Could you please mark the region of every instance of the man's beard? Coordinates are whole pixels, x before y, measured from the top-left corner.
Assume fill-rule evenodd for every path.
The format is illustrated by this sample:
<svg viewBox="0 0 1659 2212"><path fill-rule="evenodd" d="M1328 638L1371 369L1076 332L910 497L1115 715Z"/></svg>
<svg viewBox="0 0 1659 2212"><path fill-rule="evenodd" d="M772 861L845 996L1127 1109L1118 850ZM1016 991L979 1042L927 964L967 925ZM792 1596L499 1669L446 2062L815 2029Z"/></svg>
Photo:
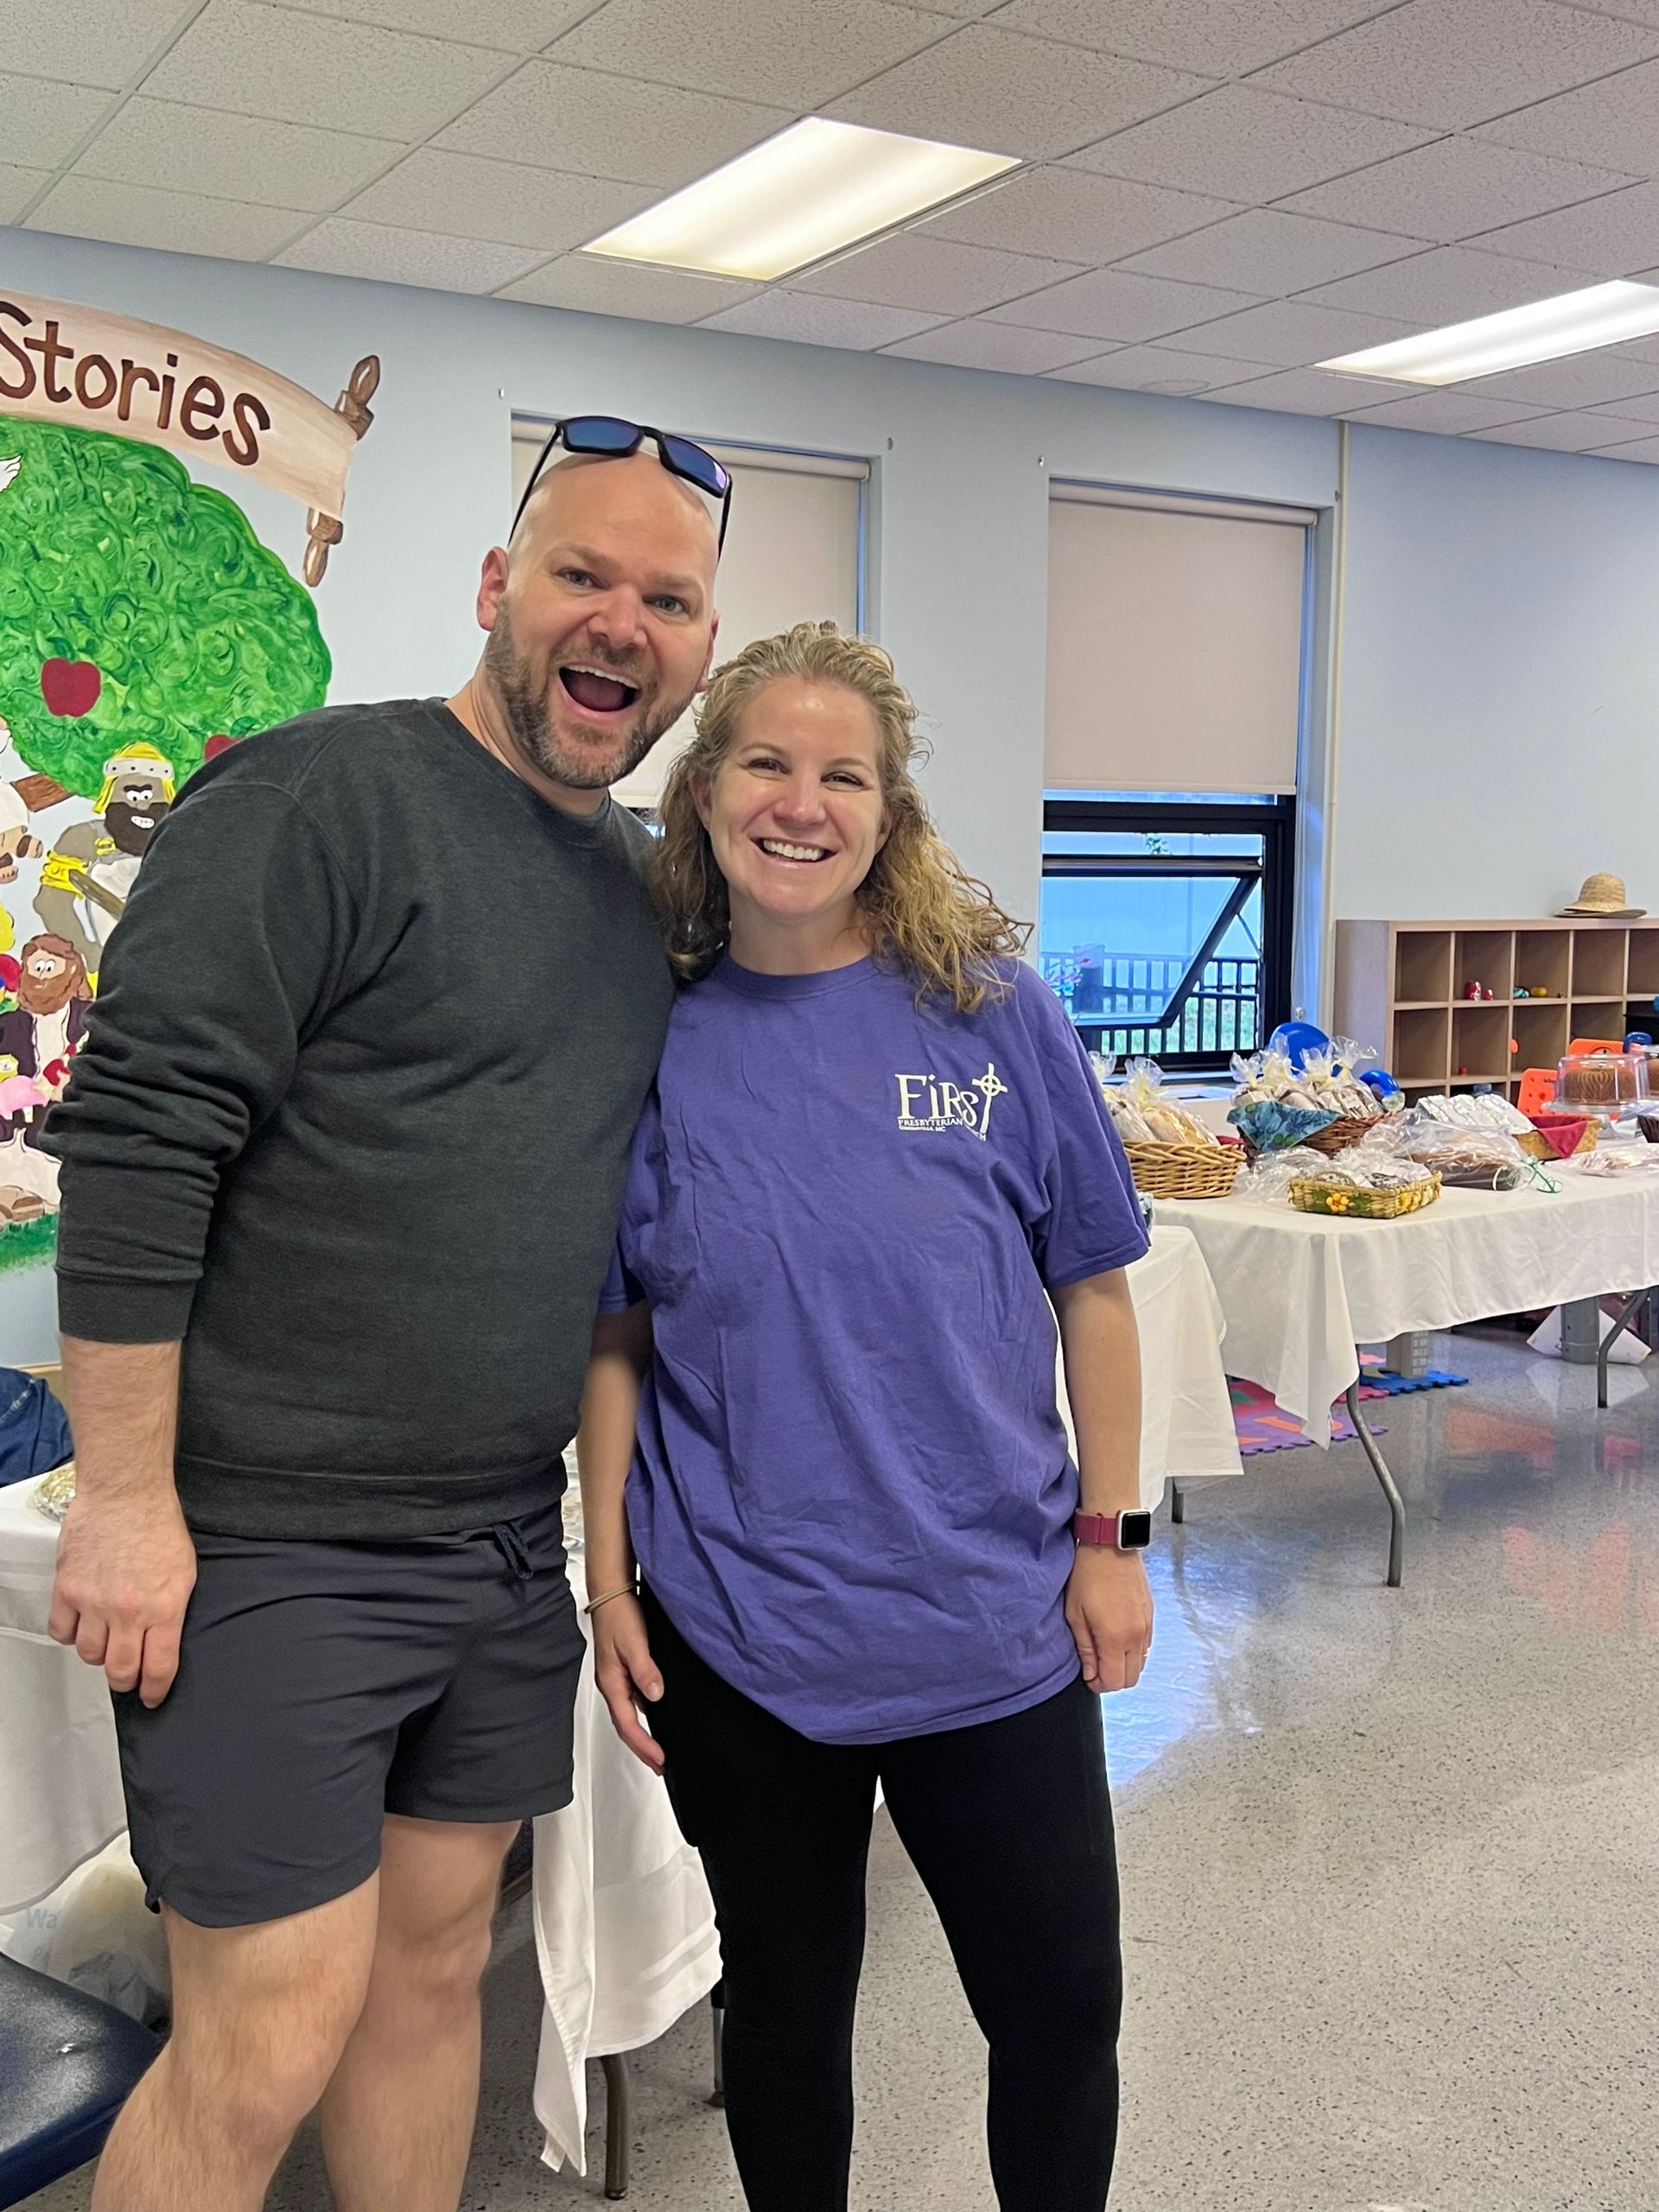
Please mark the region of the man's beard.
<svg viewBox="0 0 1659 2212"><path fill-rule="evenodd" d="M132 857L141 857L146 853L149 841L169 808L163 803L136 810L124 801L111 801L104 817L105 830L119 851ZM144 815L150 826L140 829L132 819L135 810Z"/></svg>
<svg viewBox="0 0 1659 2212"><path fill-rule="evenodd" d="M680 700L664 700L642 684L633 721L617 728L613 740L619 750L611 760L599 763L585 750L580 752L561 746L550 713L560 677L551 657L540 680L518 647L504 601L486 641L483 664L517 747L543 775L571 790L603 790L629 776L689 705L694 690ZM636 672L615 666L618 680L633 683ZM594 666L603 664L590 647L583 658Z"/></svg>
<svg viewBox="0 0 1659 2212"><path fill-rule="evenodd" d="M35 1017L54 1014L60 1011L74 995L78 979L72 969L53 977L39 979L25 969L19 977L18 997L22 1011Z"/></svg>

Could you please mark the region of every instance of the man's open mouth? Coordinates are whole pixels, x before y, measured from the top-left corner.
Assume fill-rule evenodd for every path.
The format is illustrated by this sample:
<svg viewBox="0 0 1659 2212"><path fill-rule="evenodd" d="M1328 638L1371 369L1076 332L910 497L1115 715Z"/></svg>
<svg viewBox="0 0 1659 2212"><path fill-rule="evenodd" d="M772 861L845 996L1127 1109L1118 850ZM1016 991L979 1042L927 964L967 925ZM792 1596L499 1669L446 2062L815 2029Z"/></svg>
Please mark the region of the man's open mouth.
<svg viewBox="0 0 1659 2212"><path fill-rule="evenodd" d="M561 685L569 697L588 714L602 715L626 713L639 697L639 687L593 667L582 664L562 665L558 671Z"/></svg>
<svg viewBox="0 0 1659 2212"><path fill-rule="evenodd" d="M756 841L760 849L771 858L794 864L810 865L818 863L831 856L828 849L813 846L763 838Z"/></svg>

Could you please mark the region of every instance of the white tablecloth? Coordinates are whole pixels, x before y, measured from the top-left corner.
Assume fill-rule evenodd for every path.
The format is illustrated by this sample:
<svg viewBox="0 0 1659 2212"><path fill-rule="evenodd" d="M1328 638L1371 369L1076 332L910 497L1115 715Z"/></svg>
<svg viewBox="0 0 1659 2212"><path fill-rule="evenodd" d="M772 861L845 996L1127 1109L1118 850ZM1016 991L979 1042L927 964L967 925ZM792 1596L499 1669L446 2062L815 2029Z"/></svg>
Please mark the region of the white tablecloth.
<svg viewBox="0 0 1659 2212"><path fill-rule="evenodd" d="M585 1669L579 1686L575 1726L575 1800L569 1809L536 1821L535 1924L547 2004L534 2094L551 2163L582 2163L586 2058L653 2042L719 1978L712 1908L698 1859L680 1837L662 1786L622 1749ZM45 1633L57 1530L27 1503L33 1483L0 1488L0 1913L44 1897L125 1827L111 1707L102 1675ZM580 1563L572 1574L580 1598Z"/></svg>
<svg viewBox="0 0 1659 2212"><path fill-rule="evenodd" d="M1195 1239L1185 1227L1159 1224L1152 1230L1152 1249L1128 1272L1141 1336L1143 1410L1141 1503L1149 1510L1160 1503L1167 1479L1237 1474L1241 1465L1220 1346L1225 1325L1222 1308ZM1072 1433L1062 1365L1058 1375L1059 1402L1069 1435Z"/></svg>
<svg viewBox="0 0 1659 2212"><path fill-rule="evenodd" d="M1156 1202L1157 1222L1186 1228L1196 1238L1225 1314L1227 1370L1265 1387L1318 1445L1329 1445L1327 1409L1357 1377L1357 1345L1659 1282L1659 1175L1602 1180L1553 1164L1557 1192L1446 1191L1423 1212L1389 1222L1343 1221L1232 1199Z"/></svg>

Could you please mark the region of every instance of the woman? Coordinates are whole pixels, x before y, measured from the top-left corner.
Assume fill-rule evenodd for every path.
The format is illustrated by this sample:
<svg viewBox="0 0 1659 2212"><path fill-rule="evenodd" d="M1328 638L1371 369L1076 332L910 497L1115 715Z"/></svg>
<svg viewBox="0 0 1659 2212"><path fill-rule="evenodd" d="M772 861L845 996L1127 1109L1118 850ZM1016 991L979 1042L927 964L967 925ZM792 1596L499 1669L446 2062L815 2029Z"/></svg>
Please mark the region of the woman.
<svg viewBox="0 0 1659 2212"><path fill-rule="evenodd" d="M1096 1693L1134 1684L1151 1640L1152 1603L1139 1554L1116 1548L1116 1517L1139 1506L1136 1328L1122 1269L1147 1247L1138 1202L1087 1062L1056 1000L1019 960L1022 933L937 841L912 776L914 710L883 652L811 624L749 647L717 673L663 800L662 890L683 992L633 1154L617 1253L596 1330L579 1443L596 1678L623 1741L664 1776L682 1830L701 1851L719 1916L727 1991L726 2099L733 2147L751 2212L845 2212L852 2132L851 2044L875 1789L935 1903L990 2055L989 2159L1002 2212L1102 2212L1115 2148L1120 1975L1116 1875ZM1080 1450L1081 1495L1055 1405L1053 1302Z"/></svg>

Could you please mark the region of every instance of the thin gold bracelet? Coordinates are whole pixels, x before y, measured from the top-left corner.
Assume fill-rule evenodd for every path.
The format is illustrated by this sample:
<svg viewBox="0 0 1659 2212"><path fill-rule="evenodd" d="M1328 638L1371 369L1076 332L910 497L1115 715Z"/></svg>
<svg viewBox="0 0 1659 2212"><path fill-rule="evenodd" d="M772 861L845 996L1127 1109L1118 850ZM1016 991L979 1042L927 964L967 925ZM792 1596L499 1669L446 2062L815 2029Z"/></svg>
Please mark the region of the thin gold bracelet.
<svg viewBox="0 0 1659 2212"><path fill-rule="evenodd" d="M590 1616L601 1607L615 1599L625 1595L632 1596L636 1594L636 1586L632 1580L629 1584L617 1587L587 1603L583 1609L585 1615Z"/></svg>

